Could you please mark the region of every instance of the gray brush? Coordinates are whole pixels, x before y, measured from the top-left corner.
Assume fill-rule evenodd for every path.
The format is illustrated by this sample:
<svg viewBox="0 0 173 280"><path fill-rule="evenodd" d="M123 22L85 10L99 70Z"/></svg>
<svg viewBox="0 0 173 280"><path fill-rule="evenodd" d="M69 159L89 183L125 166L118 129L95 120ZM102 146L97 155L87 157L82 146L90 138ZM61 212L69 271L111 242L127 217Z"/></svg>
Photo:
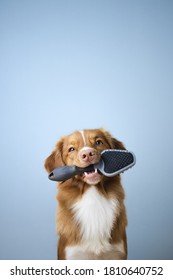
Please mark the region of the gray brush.
<svg viewBox="0 0 173 280"><path fill-rule="evenodd" d="M79 175L85 172L92 172L96 169L102 174L108 177L111 177L119 174L130 168L135 165L136 161L135 155L133 153L126 150L121 150L107 149L109 150L104 150L101 154L101 159L98 163L87 166L89 167L82 168L74 165L72 166L62 166L55 169L50 173L48 177L50 180L57 181L65 181L75 176L75 175Z"/></svg>

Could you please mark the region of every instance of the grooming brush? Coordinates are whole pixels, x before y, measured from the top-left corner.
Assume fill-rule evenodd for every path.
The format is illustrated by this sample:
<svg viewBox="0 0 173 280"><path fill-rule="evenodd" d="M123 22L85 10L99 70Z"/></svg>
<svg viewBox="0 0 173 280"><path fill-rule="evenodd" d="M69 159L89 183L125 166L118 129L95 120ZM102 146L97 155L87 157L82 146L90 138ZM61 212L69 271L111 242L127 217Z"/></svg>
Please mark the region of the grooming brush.
<svg viewBox="0 0 173 280"><path fill-rule="evenodd" d="M133 153L126 150L122 150L106 149L108 150L104 150L101 154L101 160L96 164L89 165L88 167L82 168L74 165L72 166L62 166L55 169L50 173L48 177L50 180L57 181L65 181L75 176L75 175L79 175L85 172L92 172L96 170L96 169L102 174L108 177L111 177L119 174L130 168L134 165L135 165L136 161L135 155Z"/></svg>

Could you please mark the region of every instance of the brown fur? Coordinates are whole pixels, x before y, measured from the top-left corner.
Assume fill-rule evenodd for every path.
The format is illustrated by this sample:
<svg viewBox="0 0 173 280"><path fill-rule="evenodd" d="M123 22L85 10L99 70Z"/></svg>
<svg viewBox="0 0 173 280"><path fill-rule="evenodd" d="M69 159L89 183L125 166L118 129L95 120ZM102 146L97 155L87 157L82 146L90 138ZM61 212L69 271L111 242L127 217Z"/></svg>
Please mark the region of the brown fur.
<svg viewBox="0 0 173 280"><path fill-rule="evenodd" d="M80 244L81 240L80 231L80 224L76 224L73 218L72 207L74 203L80 200L85 192L91 187L89 184L84 181L82 177L78 175L64 182L59 183L58 188L59 189L57 197L58 202L57 217L56 221L57 223L57 231L59 235L58 259L66 259L65 252L65 248L70 245ZM109 178L102 175L101 181L95 185L99 193L105 197L109 198L113 197L117 199L119 203L119 208L118 213L115 213L116 217L116 222L112 225L110 244L117 244L123 239L125 254L119 254L119 259L127 259L127 253L126 228L127 223L126 212L124 204L124 192L121 183L120 175ZM50 172L58 166L67 165L75 165L84 167L85 163L80 161L78 156L79 152L84 145L84 142L79 131L77 131L70 135L63 137L57 144L54 150L45 162L45 167L48 172ZM86 145L93 148L96 153L94 161L99 161L101 151L108 149L125 149L124 144L111 136L108 132L103 129L93 129L91 130L84 130ZM72 152L68 152L71 145L76 149ZM97 140L102 140L102 144L96 145ZM99 258L104 260L104 255Z"/></svg>

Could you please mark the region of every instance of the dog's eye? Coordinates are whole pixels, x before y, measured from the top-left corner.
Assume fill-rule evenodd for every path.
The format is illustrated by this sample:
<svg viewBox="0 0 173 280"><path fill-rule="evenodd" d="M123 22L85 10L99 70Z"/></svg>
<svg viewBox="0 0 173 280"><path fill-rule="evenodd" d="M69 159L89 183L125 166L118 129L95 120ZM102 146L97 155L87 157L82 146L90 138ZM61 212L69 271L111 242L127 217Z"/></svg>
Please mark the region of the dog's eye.
<svg viewBox="0 0 173 280"><path fill-rule="evenodd" d="M100 140L96 140L96 145L102 145L104 143Z"/></svg>
<svg viewBox="0 0 173 280"><path fill-rule="evenodd" d="M74 147L70 147L68 150L68 152L71 152L75 150L75 148Z"/></svg>

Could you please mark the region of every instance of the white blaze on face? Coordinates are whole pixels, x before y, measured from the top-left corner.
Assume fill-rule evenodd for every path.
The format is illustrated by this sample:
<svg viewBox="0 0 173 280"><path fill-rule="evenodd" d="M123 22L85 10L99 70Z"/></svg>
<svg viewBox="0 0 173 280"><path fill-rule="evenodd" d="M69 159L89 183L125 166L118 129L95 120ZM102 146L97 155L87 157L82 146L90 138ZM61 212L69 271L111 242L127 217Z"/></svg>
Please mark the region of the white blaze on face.
<svg viewBox="0 0 173 280"><path fill-rule="evenodd" d="M89 173L85 172L83 178L84 181L90 185L95 185L99 183L101 179L101 175L97 172L97 170L96 168L94 173L94 171ZM87 154L87 152L92 150L92 147L87 146L86 139L84 134L84 130L80 130L82 131L79 131L82 137L84 145L84 147L80 149L79 153L78 154L80 164L83 164L85 163L85 166L88 166L89 164L93 164L95 163L95 159L94 158L94 162L88 160L87 162L82 163L81 163L82 159L81 161L81 157L80 155L84 152L85 154L85 150Z"/></svg>
<svg viewBox="0 0 173 280"><path fill-rule="evenodd" d="M78 132L82 133L81 134L84 144L85 147L86 145L86 140L84 135L84 131L82 130Z"/></svg>

